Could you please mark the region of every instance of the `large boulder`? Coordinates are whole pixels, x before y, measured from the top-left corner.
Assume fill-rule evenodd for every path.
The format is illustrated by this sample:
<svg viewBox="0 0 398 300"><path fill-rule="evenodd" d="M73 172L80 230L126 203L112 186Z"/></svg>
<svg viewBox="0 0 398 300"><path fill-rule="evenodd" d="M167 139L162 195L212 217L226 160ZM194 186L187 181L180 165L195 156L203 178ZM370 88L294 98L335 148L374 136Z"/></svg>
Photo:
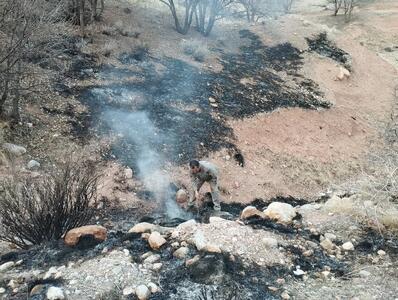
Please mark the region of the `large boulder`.
<svg viewBox="0 0 398 300"><path fill-rule="evenodd" d="M86 240L90 240L94 242L95 243L99 243L105 241L107 237L107 232L106 228L103 227L98 225L86 225L88 226L84 226L76 228L75 228L67 232L65 236L64 241L66 245L72 247L79 246L79 244L82 240L82 239Z"/></svg>
<svg viewBox="0 0 398 300"><path fill-rule="evenodd" d="M275 220L280 223L284 223L286 224L291 223L293 219L296 215L296 212L292 205L286 203L278 202L272 202L267 208L264 212L264 215L273 220Z"/></svg>
<svg viewBox="0 0 398 300"><path fill-rule="evenodd" d="M166 243L166 239L163 237L162 237L160 233L155 231L156 232L151 233L148 240L149 244L152 249L157 250L163 245Z"/></svg>
<svg viewBox="0 0 398 300"><path fill-rule="evenodd" d="M7 151L14 156L21 156L27 152L26 148L25 148L21 146L9 143L4 143L2 146L3 149Z"/></svg>
<svg viewBox="0 0 398 300"><path fill-rule="evenodd" d="M240 219L244 220L249 218L252 217L257 216L262 218L264 217L264 213L258 210L256 207L252 206L248 206L244 208L240 216Z"/></svg>

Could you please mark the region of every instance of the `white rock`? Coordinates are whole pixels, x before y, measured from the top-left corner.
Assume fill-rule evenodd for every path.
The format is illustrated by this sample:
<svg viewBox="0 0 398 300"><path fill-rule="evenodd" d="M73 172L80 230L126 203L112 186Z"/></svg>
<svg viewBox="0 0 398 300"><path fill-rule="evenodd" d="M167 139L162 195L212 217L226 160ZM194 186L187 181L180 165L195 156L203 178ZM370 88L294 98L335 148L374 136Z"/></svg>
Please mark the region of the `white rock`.
<svg viewBox="0 0 398 300"><path fill-rule="evenodd" d="M190 219L192 220L189 220L178 225L176 228L178 231L185 231L191 229L197 225L197 223L194 219Z"/></svg>
<svg viewBox="0 0 398 300"><path fill-rule="evenodd" d="M320 244L321 246L324 250L329 251L333 250L335 248L335 244L328 239L326 237Z"/></svg>
<svg viewBox="0 0 398 300"><path fill-rule="evenodd" d="M336 235L335 235L331 233L325 233L324 236L326 238L333 242L334 241L337 239Z"/></svg>
<svg viewBox="0 0 398 300"><path fill-rule="evenodd" d="M13 261L9 261L11 262L7 262L1 265L0 266L0 272L4 272L12 268L15 264Z"/></svg>
<svg viewBox="0 0 398 300"><path fill-rule="evenodd" d="M240 218L240 219L244 220L254 216L257 216L262 218L264 217L264 213L258 210L256 207L252 206L246 206L241 213Z"/></svg>
<svg viewBox="0 0 398 300"><path fill-rule="evenodd" d="M377 253L379 256L385 256L386 254L386 252L382 250L378 250Z"/></svg>
<svg viewBox="0 0 398 300"><path fill-rule="evenodd" d="M212 224L221 222L225 222L226 220L220 217L213 216L209 218L209 223Z"/></svg>
<svg viewBox="0 0 398 300"><path fill-rule="evenodd" d="M156 232L151 233L151 234L148 240L149 244L152 249L157 250L163 245L167 242L165 238L162 237L160 233L155 231Z"/></svg>
<svg viewBox="0 0 398 300"><path fill-rule="evenodd" d="M354 246L351 242L347 242L343 244L342 247L345 251L352 251L354 250Z"/></svg>
<svg viewBox="0 0 398 300"><path fill-rule="evenodd" d="M41 165L38 161L34 160L30 160L27 165L27 169L31 170L40 168Z"/></svg>
<svg viewBox="0 0 398 300"><path fill-rule="evenodd" d="M160 291L160 289L156 284L151 282L151 283L148 284L148 287L151 293L156 293Z"/></svg>
<svg viewBox="0 0 398 300"><path fill-rule="evenodd" d="M299 269L297 270L295 270L293 271L294 275L299 276L303 276L305 273L303 270Z"/></svg>
<svg viewBox="0 0 398 300"><path fill-rule="evenodd" d="M128 169L127 167L124 171L124 174L126 179L132 179L133 177L133 173L132 169L128 167Z"/></svg>
<svg viewBox="0 0 398 300"><path fill-rule="evenodd" d="M24 147L9 143L4 143L2 146L2 148L6 150L11 154L15 156L20 156L26 153L28 151Z"/></svg>
<svg viewBox="0 0 398 300"><path fill-rule="evenodd" d="M135 293L136 291L136 295L139 300L144 300L148 299L151 293L147 286L143 285L141 285L137 287Z"/></svg>
<svg viewBox="0 0 398 300"><path fill-rule="evenodd" d="M124 296L126 296L131 295L135 293L135 289L132 287L125 287L122 292Z"/></svg>
<svg viewBox="0 0 398 300"><path fill-rule="evenodd" d="M189 250L190 249L186 247L182 247L178 249L173 253L173 256L179 259L185 259L188 254Z"/></svg>
<svg viewBox="0 0 398 300"><path fill-rule="evenodd" d="M6 291L6 289L4 288L0 288L0 294L4 294Z"/></svg>
<svg viewBox="0 0 398 300"><path fill-rule="evenodd" d="M296 216L296 212L292 205L286 203L278 202L272 202L267 208L264 212L265 215L271 219L278 221L276 222L285 223L291 223L293 218Z"/></svg>
<svg viewBox="0 0 398 300"><path fill-rule="evenodd" d="M371 274L371 273L365 270L360 270L362 271L358 271L360 272L358 273L360 277L364 277L365 278L370 276Z"/></svg>
<svg viewBox="0 0 398 300"><path fill-rule="evenodd" d="M154 263L151 268L152 270L157 271L158 271L162 268L163 264L161 263Z"/></svg>
<svg viewBox="0 0 398 300"><path fill-rule="evenodd" d="M152 255L146 258L143 262L146 264L153 264L159 261L160 261L161 258L160 255L156 254L157 255Z"/></svg>
<svg viewBox="0 0 398 300"><path fill-rule="evenodd" d="M150 223L144 222L134 225L129 231L129 233L143 233L150 232L156 228L156 225Z"/></svg>
<svg viewBox="0 0 398 300"><path fill-rule="evenodd" d="M48 300L61 300L65 299L65 297L64 293L62 289L57 287L50 287L47 291L46 295Z"/></svg>

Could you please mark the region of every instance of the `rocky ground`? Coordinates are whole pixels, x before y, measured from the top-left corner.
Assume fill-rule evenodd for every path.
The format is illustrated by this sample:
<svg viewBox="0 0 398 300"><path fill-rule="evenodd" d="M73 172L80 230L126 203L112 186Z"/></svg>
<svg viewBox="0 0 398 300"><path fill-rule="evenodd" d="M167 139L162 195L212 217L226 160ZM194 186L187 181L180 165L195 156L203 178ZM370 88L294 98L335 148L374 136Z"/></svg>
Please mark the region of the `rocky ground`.
<svg viewBox="0 0 398 300"><path fill-rule="evenodd" d="M319 299L320 295L326 299L394 299L398 292L395 282L398 276L396 263L398 246L396 238L386 235L382 238L376 228L365 227L353 218L354 210L349 209L342 211L340 202L358 203L356 195L343 199L334 194L327 202L292 206L283 202L273 202L271 206L259 201L245 208L237 216L238 208L223 207L232 213L220 217L210 216L207 223L200 219L192 219L181 223L175 227L163 226L165 220L157 219L152 223L144 222L136 224L127 231L119 230L107 230L99 225L79 228L67 233L65 242L9 253L1 257L1 290L4 299L37 299L289 299Z"/></svg>
<svg viewBox="0 0 398 300"><path fill-rule="evenodd" d="M0 123L1 137L11 144L1 144L15 155L11 162L0 154L0 174L5 177L16 170L22 175L38 178L57 161L63 161L72 153L95 161L102 171L94 227L78 229L83 239L71 238L23 251L2 243L0 250L0 297L7 299L340 299L397 299L398 211L395 192L396 151L397 47L398 6L395 0L371 1L356 9L351 23L332 16L326 1L297 1L291 14L250 26L238 20L220 22L211 37L205 39L193 32L189 39L174 32L168 13L154 1L109 1L103 20L91 26L86 41L73 46L76 54L62 59L73 61L65 78L54 86L54 93L26 104L20 125ZM221 172L220 184L224 215L213 216L206 210L196 215L182 213L173 205L179 219L165 215L163 194L173 202L176 190L189 188L187 161L192 157L205 158L217 164ZM206 46L205 57L198 59L186 53L183 47L192 40ZM156 172L143 173L139 166L144 153L154 153ZM318 39L324 31L327 38L324 45Z"/></svg>

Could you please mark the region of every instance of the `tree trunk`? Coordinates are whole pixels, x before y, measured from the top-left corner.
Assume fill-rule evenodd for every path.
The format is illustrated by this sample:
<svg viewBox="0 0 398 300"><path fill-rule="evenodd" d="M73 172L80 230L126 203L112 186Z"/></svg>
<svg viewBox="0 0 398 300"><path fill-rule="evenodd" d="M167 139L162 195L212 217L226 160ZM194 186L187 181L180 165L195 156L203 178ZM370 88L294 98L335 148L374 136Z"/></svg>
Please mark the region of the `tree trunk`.
<svg viewBox="0 0 398 300"><path fill-rule="evenodd" d="M85 25L84 20L85 4L85 0L78 0L79 2L79 10L78 8L79 19L81 34L83 36L85 36Z"/></svg>
<svg viewBox="0 0 398 300"><path fill-rule="evenodd" d="M0 99L0 117L4 112L4 105L8 97L9 81L8 77L4 83L4 89L2 95Z"/></svg>

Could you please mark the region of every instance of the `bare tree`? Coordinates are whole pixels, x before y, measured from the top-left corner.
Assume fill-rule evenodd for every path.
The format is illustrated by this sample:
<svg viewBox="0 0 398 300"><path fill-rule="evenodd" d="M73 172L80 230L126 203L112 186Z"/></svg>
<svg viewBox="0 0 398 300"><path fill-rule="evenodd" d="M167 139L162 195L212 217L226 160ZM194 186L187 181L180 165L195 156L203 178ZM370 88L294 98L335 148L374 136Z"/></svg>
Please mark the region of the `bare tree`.
<svg viewBox="0 0 398 300"><path fill-rule="evenodd" d="M33 181L29 179L10 179L1 181L2 189L0 196L0 240L12 243L22 248L26 248L33 244L39 244L43 242L58 239L69 230L79 226L86 225L91 219L93 211L90 207L91 202L95 200L98 176L92 164L76 163L68 162L57 171L53 172L39 181Z"/></svg>
<svg viewBox="0 0 398 300"><path fill-rule="evenodd" d="M11 103L11 118L15 121L19 121L20 111L20 101L27 98L32 94L44 89L48 90L48 82L45 82L43 74L39 74L38 66L56 58L61 52L58 46L65 40L65 34L68 30L66 23L62 20L64 13L64 5L59 1L33 0L4 0L0 2L0 42L2 46L0 48L0 115L4 116L5 109L7 102Z"/></svg>
<svg viewBox="0 0 398 300"><path fill-rule="evenodd" d="M193 15L200 0L183 0L182 3L182 11L183 9L182 17L179 16L178 9L178 3L177 6L174 0L159 0L163 3L168 6L170 10L174 20L176 29L180 34L187 34L192 23L193 17Z"/></svg>
<svg viewBox="0 0 398 300"><path fill-rule="evenodd" d="M294 2L294 0L282 0L282 5L285 12L286 13L290 12L292 8L292 6Z"/></svg>
<svg viewBox="0 0 398 300"><path fill-rule="evenodd" d="M222 17L222 13L228 6L234 2L233 0L201 0L198 4L195 13L197 27L198 31L202 33L204 36L208 36L211 32L213 28L215 23L218 19Z"/></svg>
<svg viewBox="0 0 398 300"><path fill-rule="evenodd" d="M244 8L246 16L248 22L256 22L260 17L264 15L264 11L263 9L265 4L265 0L238 0L238 1Z"/></svg>
<svg viewBox="0 0 398 300"><path fill-rule="evenodd" d="M334 16L338 16L337 15L342 7L344 11L345 18L347 22L351 20L352 12L357 3L356 2L358 1L354 0L333 0L334 6Z"/></svg>

